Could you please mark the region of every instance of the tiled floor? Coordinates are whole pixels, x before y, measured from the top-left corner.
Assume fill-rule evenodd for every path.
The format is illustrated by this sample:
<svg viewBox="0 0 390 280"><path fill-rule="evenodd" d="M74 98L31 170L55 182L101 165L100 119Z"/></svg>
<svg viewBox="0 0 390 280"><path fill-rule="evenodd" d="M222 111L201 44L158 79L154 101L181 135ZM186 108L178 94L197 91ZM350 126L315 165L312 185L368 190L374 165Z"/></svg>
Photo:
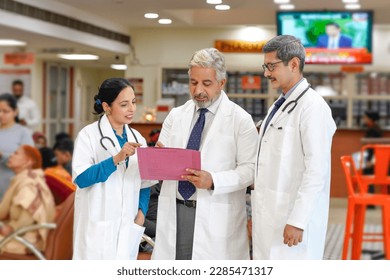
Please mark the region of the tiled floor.
<svg viewBox="0 0 390 280"><path fill-rule="evenodd" d="M329 220L327 236L327 242L325 248L324 259L333 260L339 260L341 257L341 252L343 244L344 234L344 230L347 208L347 198L333 198L330 203ZM376 208L366 210L365 229L366 232L381 232L381 208ZM369 260L375 257L375 253L381 253L383 250L383 246L382 242L365 242L363 245L363 252L361 256L361 259Z"/></svg>

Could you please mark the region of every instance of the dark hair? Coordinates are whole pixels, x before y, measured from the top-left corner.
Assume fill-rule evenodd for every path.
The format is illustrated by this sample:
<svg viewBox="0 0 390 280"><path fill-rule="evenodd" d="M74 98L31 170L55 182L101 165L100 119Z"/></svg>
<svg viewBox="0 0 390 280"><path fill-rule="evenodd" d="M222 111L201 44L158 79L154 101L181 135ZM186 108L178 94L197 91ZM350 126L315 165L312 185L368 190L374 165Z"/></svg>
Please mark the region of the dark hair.
<svg viewBox="0 0 390 280"><path fill-rule="evenodd" d="M53 151L57 150L63 152L69 152L72 156L73 152L74 146L73 140L72 140L68 138L64 138L56 142L54 146L53 147Z"/></svg>
<svg viewBox="0 0 390 280"><path fill-rule="evenodd" d="M10 107L15 111L17 110L17 101L16 97L12 94L8 93L5 93L0 95L0 101L5 101L8 105Z"/></svg>
<svg viewBox="0 0 390 280"><path fill-rule="evenodd" d="M15 80L12 82L12 86L16 85L20 85L23 86L24 85L23 81L18 79L19 80Z"/></svg>
<svg viewBox="0 0 390 280"><path fill-rule="evenodd" d="M7 103L9 107L11 107L15 112L17 109L17 101L16 97L12 94L8 93L5 93L0 95L0 101L3 101ZM15 117L15 122L19 122L18 116Z"/></svg>
<svg viewBox="0 0 390 280"><path fill-rule="evenodd" d="M273 38L269 41L263 46L263 52L268 53L276 51L276 57L283 61L284 65L287 65L292 58L297 57L300 61L299 69L302 74L305 62L306 52L304 47L299 39L293 36L289 35L280 35Z"/></svg>
<svg viewBox="0 0 390 280"><path fill-rule="evenodd" d="M64 132L60 132L56 134L55 137L55 141L57 142L64 139L72 139L70 135L68 133Z"/></svg>
<svg viewBox="0 0 390 280"><path fill-rule="evenodd" d="M340 29L340 25L338 23L334 22L330 22L325 25L327 26L333 26L337 28L338 29Z"/></svg>
<svg viewBox="0 0 390 280"><path fill-rule="evenodd" d="M371 110L367 110L366 112L365 110L365 115L370 119L375 122L376 120L377 122L380 118L380 116L378 112L376 111Z"/></svg>
<svg viewBox="0 0 390 280"><path fill-rule="evenodd" d="M134 88L131 83L127 79L121 78L110 78L103 81L103 82L99 88L98 93L98 94L94 96L95 103L94 104L94 108L95 114L99 114L103 113L104 109L103 111L102 103L105 102L110 106L124 88L129 87L131 87L134 91Z"/></svg>

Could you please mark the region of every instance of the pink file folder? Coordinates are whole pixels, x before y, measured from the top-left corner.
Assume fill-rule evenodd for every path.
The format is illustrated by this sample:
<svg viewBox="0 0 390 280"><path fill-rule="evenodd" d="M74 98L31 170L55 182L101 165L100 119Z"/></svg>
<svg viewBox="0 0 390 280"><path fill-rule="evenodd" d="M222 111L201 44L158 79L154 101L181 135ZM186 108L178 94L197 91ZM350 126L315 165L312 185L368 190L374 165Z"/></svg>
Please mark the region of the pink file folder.
<svg viewBox="0 0 390 280"><path fill-rule="evenodd" d="M177 148L166 148L148 147L146 148L137 148L137 154L139 167L140 171L141 179L146 180L184 180L180 177L183 175L190 174L184 170L190 168L200 170L201 168L201 161L200 152L196 150L183 149Z"/></svg>

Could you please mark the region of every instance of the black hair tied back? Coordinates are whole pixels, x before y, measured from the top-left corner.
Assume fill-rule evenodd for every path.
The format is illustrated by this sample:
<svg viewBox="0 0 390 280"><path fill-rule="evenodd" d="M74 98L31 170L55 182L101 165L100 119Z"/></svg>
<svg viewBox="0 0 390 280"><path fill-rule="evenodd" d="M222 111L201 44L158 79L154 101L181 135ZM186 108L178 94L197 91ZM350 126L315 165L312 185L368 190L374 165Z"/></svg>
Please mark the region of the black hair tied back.
<svg viewBox="0 0 390 280"><path fill-rule="evenodd" d="M99 114L103 113L104 109L103 111L102 103L101 99L100 99L98 94L94 96L94 108L95 114Z"/></svg>

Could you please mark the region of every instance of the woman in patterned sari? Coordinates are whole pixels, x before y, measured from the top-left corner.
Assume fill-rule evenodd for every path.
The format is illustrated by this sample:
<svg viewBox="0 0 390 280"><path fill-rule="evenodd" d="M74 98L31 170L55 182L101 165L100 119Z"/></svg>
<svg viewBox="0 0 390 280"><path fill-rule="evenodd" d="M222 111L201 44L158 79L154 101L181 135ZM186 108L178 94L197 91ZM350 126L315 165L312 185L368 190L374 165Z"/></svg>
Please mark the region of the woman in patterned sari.
<svg viewBox="0 0 390 280"><path fill-rule="evenodd" d="M12 232L22 227L35 224L53 222L55 215L55 208L54 199L50 190L45 182L44 173L42 169L42 159L39 151L34 147L26 145L22 145L9 157L7 165L15 174L0 204L0 240ZM35 231L26 233L23 237L41 250L45 250L46 241L48 232L47 228ZM27 248L23 245L15 240L10 240L1 250L9 253L24 254L28 253Z"/></svg>

